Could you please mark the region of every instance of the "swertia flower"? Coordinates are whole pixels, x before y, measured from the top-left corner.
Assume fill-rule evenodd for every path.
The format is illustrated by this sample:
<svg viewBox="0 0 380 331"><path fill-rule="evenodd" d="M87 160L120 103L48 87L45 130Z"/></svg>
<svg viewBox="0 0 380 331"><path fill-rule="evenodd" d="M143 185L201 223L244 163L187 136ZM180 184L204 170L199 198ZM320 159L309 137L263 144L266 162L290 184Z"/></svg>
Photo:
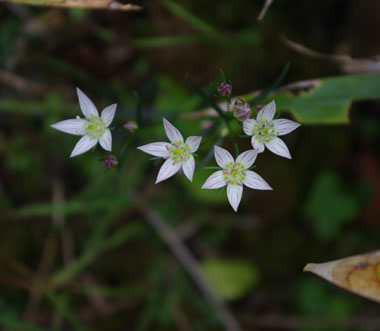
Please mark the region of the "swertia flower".
<svg viewBox="0 0 380 331"><path fill-rule="evenodd" d="M110 131L108 128L114 117L117 105L118 104L113 104L105 108L102 112L100 117L97 109L90 99L77 87L77 93L81 110L85 118L81 119L78 115L75 119L64 120L50 126L60 131L74 135L79 135L83 136L76 145L70 156L73 157L86 152L95 146L99 142L102 148L107 151L112 151L112 136Z"/></svg>
<svg viewBox="0 0 380 331"><path fill-rule="evenodd" d="M258 153L257 150L249 150L242 153L235 160L228 151L215 145L214 150L215 159L221 170L215 172L206 180L201 189L215 189L223 187L227 184L227 194L230 204L236 213L241 200L243 191L243 185L253 189L262 190L272 190L265 180L255 172L248 169L253 165Z"/></svg>
<svg viewBox="0 0 380 331"><path fill-rule="evenodd" d="M163 118L163 122L166 134L170 141L170 143L164 142L160 142L152 143L138 147L139 150L157 157L162 157L166 160L160 169L156 180L156 184L172 176L182 168L185 175L192 182L195 166L195 162L192 154L197 150L200 144L202 137L198 136L190 136L184 141L183 137L177 128L174 127L170 122Z"/></svg>
<svg viewBox="0 0 380 331"><path fill-rule="evenodd" d="M278 136L286 135L300 126L298 123L287 119L273 119L276 112L276 105L274 100L273 100L259 111L256 120L252 119L248 119L243 122L243 127L244 131L247 135L252 136L251 141L253 148L258 150L259 152L263 152L266 147L275 154L291 159L290 153L285 143Z"/></svg>

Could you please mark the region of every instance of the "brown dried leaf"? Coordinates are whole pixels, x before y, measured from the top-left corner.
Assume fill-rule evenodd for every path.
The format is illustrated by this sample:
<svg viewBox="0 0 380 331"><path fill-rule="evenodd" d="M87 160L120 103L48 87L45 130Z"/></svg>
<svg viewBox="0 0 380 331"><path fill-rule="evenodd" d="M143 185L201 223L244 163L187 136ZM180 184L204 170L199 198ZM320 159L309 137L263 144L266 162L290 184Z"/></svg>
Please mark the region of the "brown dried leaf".
<svg viewBox="0 0 380 331"><path fill-rule="evenodd" d="M314 273L322 278L355 294L380 303L380 250L372 252L353 256L337 260L319 264L309 263L305 266L304 271L308 271Z"/></svg>
<svg viewBox="0 0 380 331"><path fill-rule="evenodd" d="M74 8L97 9L106 9L128 11L132 11L141 10L142 8L141 6L130 4L122 4L117 1L113 0L49 0L3 0L5 2L32 5L46 6L66 8Z"/></svg>

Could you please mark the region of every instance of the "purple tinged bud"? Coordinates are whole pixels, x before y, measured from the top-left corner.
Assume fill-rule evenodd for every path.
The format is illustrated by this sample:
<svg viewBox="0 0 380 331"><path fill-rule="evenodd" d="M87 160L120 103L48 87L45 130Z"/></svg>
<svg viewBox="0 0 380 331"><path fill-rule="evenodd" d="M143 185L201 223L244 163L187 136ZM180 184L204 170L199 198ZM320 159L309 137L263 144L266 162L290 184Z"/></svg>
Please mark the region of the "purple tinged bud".
<svg viewBox="0 0 380 331"><path fill-rule="evenodd" d="M127 130L131 132L131 133L137 129L138 127L137 123L133 121L130 121L126 123L122 126Z"/></svg>
<svg viewBox="0 0 380 331"><path fill-rule="evenodd" d="M235 118L236 118L241 121L247 120L251 115L252 112L250 107L248 103L239 103L235 105L234 114Z"/></svg>
<svg viewBox="0 0 380 331"><path fill-rule="evenodd" d="M259 104L257 107L257 112L259 112L267 105L263 104Z"/></svg>
<svg viewBox="0 0 380 331"><path fill-rule="evenodd" d="M118 163L117 158L115 156L111 155L107 156L107 157L104 162L107 168L111 168L117 165Z"/></svg>
<svg viewBox="0 0 380 331"><path fill-rule="evenodd" d="M217 89L218 94L225 97L231 95L231 85L225 82L221 82Z"/></svg>
<svg viewBox="0 0 380 331"><path fill-rule="evenodd" d="M201 124L202 129L206 130L211 128L213 124L213 122L209 120L204 120L206 121L202 121Z"/></svg>

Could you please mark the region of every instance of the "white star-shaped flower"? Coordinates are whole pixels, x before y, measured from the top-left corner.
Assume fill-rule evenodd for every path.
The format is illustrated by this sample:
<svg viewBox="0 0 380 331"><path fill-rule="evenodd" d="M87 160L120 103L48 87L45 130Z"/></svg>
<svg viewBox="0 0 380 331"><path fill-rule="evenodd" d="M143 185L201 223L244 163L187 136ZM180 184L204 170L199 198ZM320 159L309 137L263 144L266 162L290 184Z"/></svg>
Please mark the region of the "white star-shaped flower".
<svg viewBox="0 0 380 331"><path fill-rule="evenodd" d="M287 119L273 119L276 112L276 105L274 100L273 100L259 111L256 120L252 119L248 119L243 122L243 127L244 131L247 135L252 136L251 141L253 148L258 150L259 152L263 152L266 147L275 154L291 159L290 153L285 143L278 136L286 135L300 126L298 123Z"/></svg>
<svg viewBox="0 0 380 331"><path fill-rule="evenodd" d="M170 122L163 118L163 122L166 134L170 141L170 143L166 142L160 142L152 143L138 147L142 151L149 154L166 159L159 172L157 177L156 184L172 176L182 168L185 175L192 182L195 166L195 161L192 154L197 150L200 144L202 137L198 136L190 136L184 141L183 137L177 128L174 127Z"/></svg>
<svg viewBox="0 0 380 331"><path fill-rule="evenodd" d="M60 131L74 135L79 135L83 136L75 146L70 156L73 157L86 152L94 147L99 142L103 149L107 151L112 151L112 136L110 131L108 128L114 117L117 105L118 104L113 104L105 108L102 112L100 117L97 109L91 100L77 87L77 93L81 110L85 118L81 119L78 115L75 119L64 120L50 126Z"/></svg>
<svg viewBox="0 0 380 331"><path fill-rule="evenodd" d="M257 150L249 150L242 153L235 160L228 151L218 146L214 146L214 153L216 162L222 169L215 172L210 176L203 185L201 189L215 189L223 187L227 184L227 194L230 204L236 213L241 200L243 191L243 185L253 189L262 190L272 190L265 180L254 171L248 170L253 164L257 156Z"/></svg>

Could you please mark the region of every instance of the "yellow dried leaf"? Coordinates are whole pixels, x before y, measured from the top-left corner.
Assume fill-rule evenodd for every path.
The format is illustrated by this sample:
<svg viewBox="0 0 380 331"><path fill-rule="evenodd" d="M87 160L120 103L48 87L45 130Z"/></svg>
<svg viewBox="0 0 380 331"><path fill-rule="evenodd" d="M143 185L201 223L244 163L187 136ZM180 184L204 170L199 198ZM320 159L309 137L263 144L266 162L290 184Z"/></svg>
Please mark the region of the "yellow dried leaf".
<svg viewBox="0 0 380 331"><path fill-rule="evenodd" d="M372 252L353 256L337 260L319 264L309 263L305 266L304 271L308 271L314 273L330 282L347 290L355 294L380 303L380 250Z"/></svg>
<svg viewBox="0 0 380 331"><path fill-rule="evenodd" d="M130 11L141 10L142 8L141 6L130 4L122 4L115 0L5 0L3 1L22 4L33 5L46 6L66 8L74 8L97 9L110 9L115 10Z"/></svg>

